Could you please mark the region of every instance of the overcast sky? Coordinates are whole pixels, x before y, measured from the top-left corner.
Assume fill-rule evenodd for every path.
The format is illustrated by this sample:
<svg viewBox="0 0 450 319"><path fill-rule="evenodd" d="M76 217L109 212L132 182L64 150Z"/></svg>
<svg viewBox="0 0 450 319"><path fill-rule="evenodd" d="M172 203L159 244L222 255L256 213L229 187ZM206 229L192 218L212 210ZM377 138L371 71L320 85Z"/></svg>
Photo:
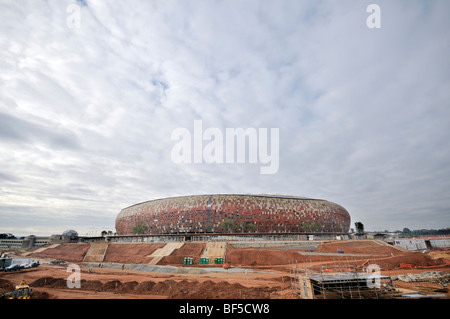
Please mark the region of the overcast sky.
<svg viewBox="0 0 450 319"><path fill-rule="evenodd" d="M139 202L170 196L217 193L289 194L330 200L345 207L352 217L351 225L360 220L367 230L441 228L450 227L450 36L450 1L389 0L310 0L213 1L199 0L162 1L74 0L0 0L0 231L21 235L49 235L75 228L81 235L103 230L114 230L114 219L121 209ZM175 128L185 128L194 133L194 120L202 120L203 130L215 127L225 133L226 128L279 128L279 142L269 146L279 149L279 170L273 174L261 174L261 163L227 164L177 164L170 156L176 142L170 138ZM381 28L369 28L367 6L376 3L381 10Z"/></svg>

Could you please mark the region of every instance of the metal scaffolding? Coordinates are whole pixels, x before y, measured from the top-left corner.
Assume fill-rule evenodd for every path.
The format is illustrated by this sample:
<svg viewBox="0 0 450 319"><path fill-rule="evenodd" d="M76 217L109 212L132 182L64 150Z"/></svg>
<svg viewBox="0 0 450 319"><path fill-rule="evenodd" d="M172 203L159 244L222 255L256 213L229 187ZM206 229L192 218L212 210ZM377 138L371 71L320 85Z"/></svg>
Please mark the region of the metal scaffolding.
<svg viewBox="0 0 450 319"><path fill-rule="evenodd" d="M320 265L314 265L310 262L308 266L304 267L299 267L296 261L290 264L291 287L293 294L303 299L368 299L379 298L379 293L382 289L381 284L381 280L390 279L390 277L382 275L378 273L370 272L371 268L359 265L354 261L348 261L344 262L337 262L335 261Z"/></svg>

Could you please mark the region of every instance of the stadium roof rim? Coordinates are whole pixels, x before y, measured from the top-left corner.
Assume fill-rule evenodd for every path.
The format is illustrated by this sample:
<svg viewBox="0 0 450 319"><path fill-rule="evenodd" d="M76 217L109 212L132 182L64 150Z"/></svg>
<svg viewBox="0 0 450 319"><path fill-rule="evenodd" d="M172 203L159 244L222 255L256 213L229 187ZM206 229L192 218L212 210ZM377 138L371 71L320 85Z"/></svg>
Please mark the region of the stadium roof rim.
<svg viewBox="0 0 450 319"><path fill-rule="evenodd" d="M122 210L130 208L134 206L140 205L146 203L162 200L179 198L188 197L212 196L246 196L261 197L274 198L295 199L302 200L306 200L327 201L323 199L318 199L306 197L290 195L267 194L198 194L196 195L187 195L168 197L151 200L146 201L134 204L124 208Z"/></svg>

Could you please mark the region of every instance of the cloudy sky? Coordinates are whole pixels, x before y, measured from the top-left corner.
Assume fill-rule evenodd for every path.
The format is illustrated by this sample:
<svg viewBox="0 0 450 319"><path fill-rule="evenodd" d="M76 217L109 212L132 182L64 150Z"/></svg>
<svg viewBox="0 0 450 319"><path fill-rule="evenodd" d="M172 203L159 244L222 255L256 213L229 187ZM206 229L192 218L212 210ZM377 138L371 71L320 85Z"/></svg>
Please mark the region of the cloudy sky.
<svg viewBox="0 0 450 319"><path fill-rule="evenodd" d="M287 194L326 199L344 206L352 216L352 225L360 220L368 230L438 228L450 227L450 37L449 0L390 0L300 0L145 1L93 0L0 0L0 231L21 235L47 235L73 228L83 235L103 230L114 230L114 219L122 208L147 200L180 195L216 193ZM201 120L203 129L216 128L224 134L227 128L279 128L279 141L269 146L279 150L279 170L273 174L261 174L262 163L175 163L170 153L176 143L170 136L176 128L185 128L194 133L194 120ZM376 3L381 10L379 28L369 28L367 6Z"/></svg>

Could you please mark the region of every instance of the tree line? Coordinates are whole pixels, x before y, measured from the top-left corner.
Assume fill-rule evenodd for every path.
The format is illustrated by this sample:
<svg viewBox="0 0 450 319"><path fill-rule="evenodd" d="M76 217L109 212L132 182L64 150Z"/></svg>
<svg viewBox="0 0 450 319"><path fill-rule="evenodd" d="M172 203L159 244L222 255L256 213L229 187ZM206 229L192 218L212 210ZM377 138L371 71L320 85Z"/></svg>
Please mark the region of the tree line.
<svg viewBox="0 0 450 319"><path fill-rule="evenodd" d="M237 233L235 232L249 233L256 232L257 228L255 224L247 221L237 221L233 219L226 219L219 224L220 230L227 233ZM301 230L305 232L318 232L322 229L322 225L317 222L310 222L312 223L303 222L301 225ZM132 229L132 233L137 235L144 234L148 233L149 229L148 225L142 221L137 221L134 225Z"/></svg>
<svg viewBox="0 0 450 319"><path fill-rule="evenodd" d="M402 231L398 231L396 232L400 232L405 235L412 236L431 235L450 235L450 228L445 228L434 230L436 229L425 229L411 230L408 228L403 228L403 230Z"/></svg>

